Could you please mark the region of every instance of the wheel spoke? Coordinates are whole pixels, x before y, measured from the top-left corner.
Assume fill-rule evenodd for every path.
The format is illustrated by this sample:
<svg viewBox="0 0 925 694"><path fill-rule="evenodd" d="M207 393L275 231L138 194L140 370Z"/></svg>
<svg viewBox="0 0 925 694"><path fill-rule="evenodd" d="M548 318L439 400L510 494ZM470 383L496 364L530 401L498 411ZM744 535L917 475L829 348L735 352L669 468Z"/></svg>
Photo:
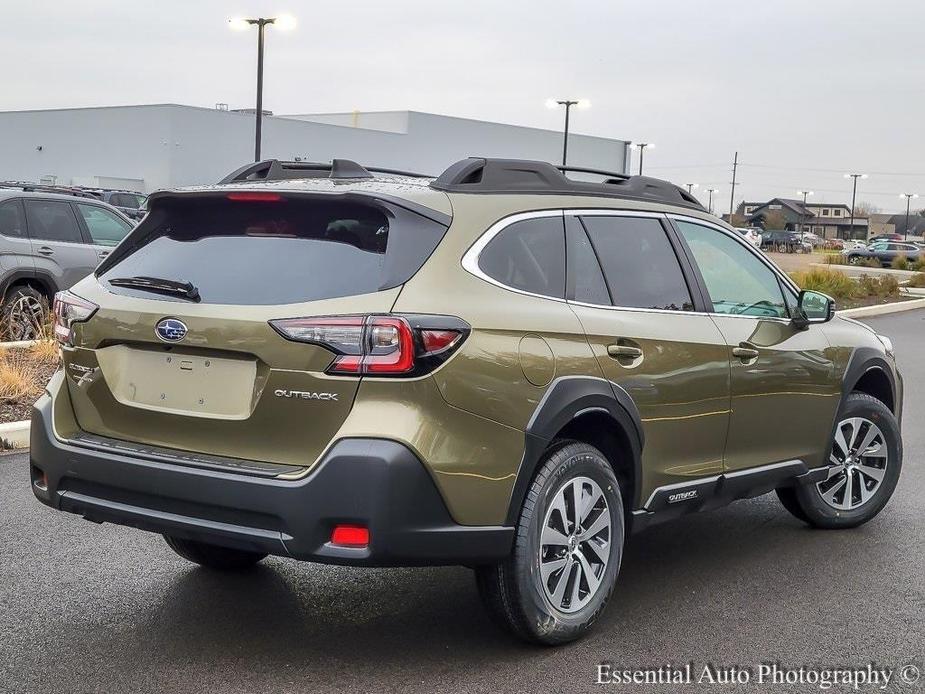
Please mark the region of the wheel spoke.
<svg viewBox="0 0 925 694"><path fill-rule="evenodd" d="M572 518L570 519L572 524L568 530L571 532L575 532L578 528L580 520L580 510L582 494L582 483L578 480L574 480L568 487L572 500Z"/></svg>
<svg viewBox="0 0 925 694"><path fill-rule="evenodd" d="M544 546L568 546L568 537L555 528L547 525L543 530L541 534L541 544Z"/></svg>
<svg viewBox="0 0 925 694"><path fill-rule="evenodd" d="M569 578L573 572L573 564L568 562L560 574L556 585L554 588L550 597L552 602L555 606L560 608L562 607L566 589L569 582Z"/></svg>
<svg viewBox="0 0 925 694"><path fill-rule="evenodd" d="M610 520L608 510L605 508L588 528L580 533L579 537L583 540L594 538L596 535L606 528L609 528Z"/></svg>
<svg viewBox="0 0 925 694"><path fill-rule="evenodd" d="M591 539L584 542L583 545L591 549L596 556L598 561L605 565L609 558L609 542L605 543L595 539Z"/></svg>
<svg viewBox="0 0 925 694"><path fill-rule="evenodd" d="M543 583L548 585L549 578L552 574L561 569L569 562L567 556L562 558L554 559L546 562L542 562L540 566Z"/></svg>
<svg viewBox="0 0 925 694"><path fill-rule="evenodd" d="M843 425L841 424L836 428L835 445L837 445L840 450L842 458L839 462L843 462L850 452L850 448L844 437Z"/></svg>
<svg viewBox="0 0 925 694"><path fill-rule="evenodd" d="M854 472L849 470L846 474L846 483L845 492L843 500L843 504L844 508L850 509L853 503L853 484Z"/></svg>
<svg viewBox="0 0 925 694"><path fill-rule="evenodd" d="M830 467L828 471L827 479L824 481L828 481L844 473L844 468L840 465Z"/></svg>
<svg viewBox="0 0 925 694"><path fill-rule="evenodd" d="M579 528L588 520L588 516L597 504L599 499L602 497L603 493L598 490L592 490L583 503L581 513L579 517L580 521Z"/></svg>
<svg viewBox="0 0 925 694"><path fill-rule="evenodd" d="M822 494L823 499L832 506L841 507L835 501L835 495L846 485L847 475L846 477L835 484L832 487Z"/></svg>
<svg viewBox="0 0 925 694"><path fill-rule="evenodd" d="M877 438L882 436L880 430L875 425L871 424L861 444L857 448L857 454L862 457L868 455L867 450L871 448ZM882 448L882 444L878 444L875 450L879 450Z"/></svg>
<svg viewBox="0 0 925 694"><path fill-rule="evenodd" d="M860 505L865 503L873 496L875 488L868 491L867 485L863 477L859 475L858 478L858 482L860 497Z"/></svg>
<svg viewBox="0 0 925 694"><path fill-rule="evenodd" d="M878 482L878 483L882 481L886 470L862 464L857 467L858 471Z"/></svg>
<svg viewBox="0 0 925 694"><path fill-rule="evenodd" d="M600 581L595 574L586 556L580 551L576 555L587 583L589 590L589 596L595 593L600 583Z"/></svg>
<svg viewBox="0 0 925 694"><path fill-rule="evenodd" d="M580 564L577 559L573 560L574 572L574 578L572 586L572 592L570 598L570 608L574 609L580 606L580 599L579 594L581 586L581 578L584 573L583 568Z"/></svg>
<svg viewBox="0 0 925 694"><path fill-rule="evenodd" d="M558 512L563 531L567 533L569 532L568 522L565 505L565 500L564 493L559 493L554 499L550 511L550 515L546 525L549 527L553 512Z"/></svg>

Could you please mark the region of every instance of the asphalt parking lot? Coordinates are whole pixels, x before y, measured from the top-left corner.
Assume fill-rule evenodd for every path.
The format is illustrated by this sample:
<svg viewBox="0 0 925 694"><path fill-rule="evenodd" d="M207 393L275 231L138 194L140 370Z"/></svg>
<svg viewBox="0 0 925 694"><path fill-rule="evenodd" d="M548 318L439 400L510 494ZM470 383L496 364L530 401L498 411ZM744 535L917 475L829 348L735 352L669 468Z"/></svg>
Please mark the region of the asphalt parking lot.
<svg viewBox="0 0 925 694"><path fill-rule="evenodd" d="M176 557L157 536L108 525L100 526L43 508L31 497L25 453L0 457L0 692L322 692L436 691L477 692L601 690L594 682L600 661L622 667L694 664L756 668L762 662L825 667L850 666L922 667L925 654L925 431L921 425L925 412L925 310L868 320L881 332L893 338L906 381L903 474L893 500L879 517L860 529L839 532L811 530L784 512L773 495L738 503L718 511L651 528L631 539L614 599L591 638L561 649L540 649L522 645L494 627L482 611L470 572L464 568L368 570L310 565L272 558L253 572L225 577L195 568ZM696 691L698 686L603 687L615 691ZM755 683L709 687L714 691L760 691ZM901 685L896 677L887 691L923 691L925 684ZM763 686L770 691L819 691L818 686Z"/></svg>

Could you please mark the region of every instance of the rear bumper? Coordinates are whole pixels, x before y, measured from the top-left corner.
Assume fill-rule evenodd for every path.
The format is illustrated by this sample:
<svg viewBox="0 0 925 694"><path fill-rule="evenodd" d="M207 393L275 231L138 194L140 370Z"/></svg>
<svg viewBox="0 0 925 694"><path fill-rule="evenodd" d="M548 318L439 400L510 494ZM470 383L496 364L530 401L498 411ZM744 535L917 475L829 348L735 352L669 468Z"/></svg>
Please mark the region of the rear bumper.
<svg viewBox="0 0 925 694"><path fill-rule="evenodd" d="M336 443L306 479L286 480L201 468L80 445L56 438L52 422L52 399L47 393L34 405L31 435L32 490L43 504L99 522L110 522L189 539L301 559L335 564L376 566L493 563L505 557L512 550L513 528L461 526L453 522L440 494L421 462L404 445L384 439L343 439ZM328 542L336 524L356 524L370 528L370 545L366 548L337 547ZM37 483L44 472L48 488Z"/></svg>

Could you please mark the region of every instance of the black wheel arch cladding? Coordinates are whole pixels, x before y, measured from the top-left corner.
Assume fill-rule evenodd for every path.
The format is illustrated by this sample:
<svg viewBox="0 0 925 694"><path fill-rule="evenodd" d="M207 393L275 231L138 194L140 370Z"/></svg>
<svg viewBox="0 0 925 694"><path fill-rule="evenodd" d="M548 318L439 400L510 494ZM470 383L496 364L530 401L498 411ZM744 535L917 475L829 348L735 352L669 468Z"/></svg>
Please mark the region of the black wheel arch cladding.
<svg viewBox="0 0 925 694"><path fill-rule="evenodd" d="M578 416L593 411L603 411L625 435L631 452L631 460L625 461L632 466L634 482L630 504L631 508L636 508L639 502L641 481L641 456L645 441L640 414L631 396L620 385L601 378L578 376L563 376L554 380L548 387L526 427L524 455L513 488L506 521L510 526L516 522L521 506L539 462L551 442L562 429Z"/></svg>

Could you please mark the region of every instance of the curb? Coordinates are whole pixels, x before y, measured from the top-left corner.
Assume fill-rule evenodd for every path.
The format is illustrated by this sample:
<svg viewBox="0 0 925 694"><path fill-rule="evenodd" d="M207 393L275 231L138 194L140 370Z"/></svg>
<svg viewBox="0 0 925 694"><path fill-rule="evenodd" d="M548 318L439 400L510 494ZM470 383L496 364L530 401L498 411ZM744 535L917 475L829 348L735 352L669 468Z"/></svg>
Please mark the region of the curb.
<svg viewBox="0 0 925 694"><path fill-rule="evenodd" d="M16 448L26 448L29 446L30 430L30 420L22 420L22 421L6 423L0 423L0 440L9 447Z"/></svg>
<svg viewBox="0 0 925 694"><path fill-rule="evenodd" d="M867 306L837 311L837 315L849 318L853 318L883 315L912 310L925 308L925 298L911 300L880 305Z"/></svg>

